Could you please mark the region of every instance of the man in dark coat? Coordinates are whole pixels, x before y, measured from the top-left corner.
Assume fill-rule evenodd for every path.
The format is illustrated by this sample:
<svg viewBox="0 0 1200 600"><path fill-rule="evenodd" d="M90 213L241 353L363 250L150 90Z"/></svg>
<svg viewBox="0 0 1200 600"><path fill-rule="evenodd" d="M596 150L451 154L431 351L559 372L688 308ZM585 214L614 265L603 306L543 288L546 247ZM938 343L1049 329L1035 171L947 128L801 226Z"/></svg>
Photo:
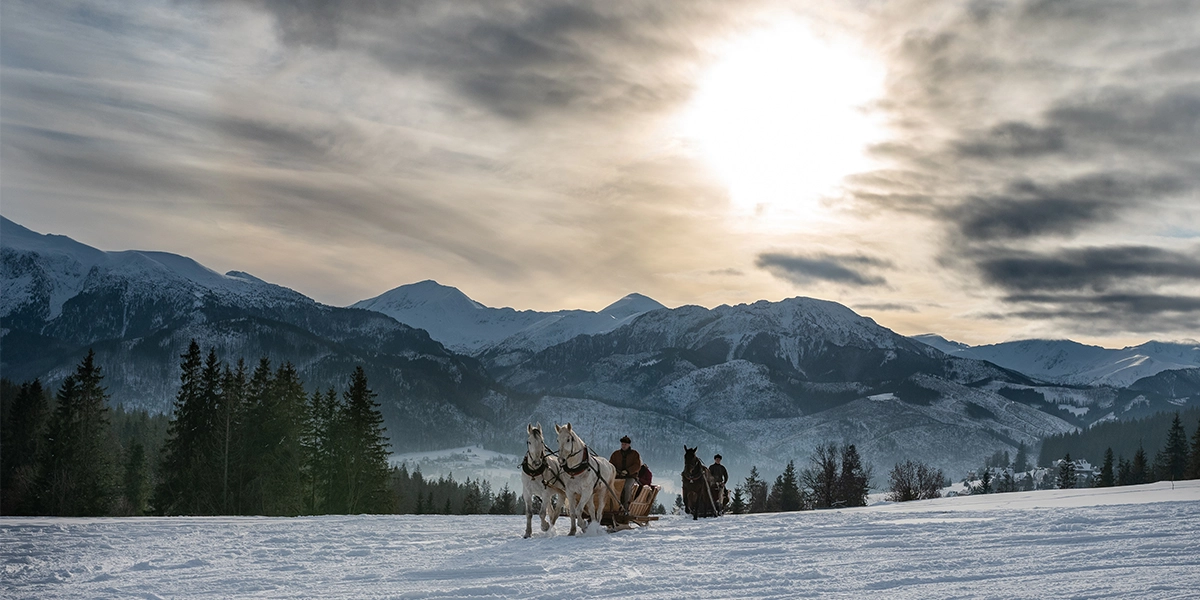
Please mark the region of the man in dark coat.
<svg viewBox="0 0 1200 600"><path fill-rule="evenodd" d="M721 489L721 497L716 500L723 506L727 500L728 491L725 486L728 480L728 473L726 469L721 463L722 456L719 454L714 455L714 463L709 468L709 473L713 478L715 483L719 485Z"/></svg>
<svg viewBox="0 0 1200 600"><path fill-rule="evenodd" d="M628 510L629 499L634 489L642 465L639 453L631 448L631 440L627 435L620 439L620 449L612 453L610 460L616 470L616 477L624 480L624 485L621 495L621 504L623 509Z"/></svg>

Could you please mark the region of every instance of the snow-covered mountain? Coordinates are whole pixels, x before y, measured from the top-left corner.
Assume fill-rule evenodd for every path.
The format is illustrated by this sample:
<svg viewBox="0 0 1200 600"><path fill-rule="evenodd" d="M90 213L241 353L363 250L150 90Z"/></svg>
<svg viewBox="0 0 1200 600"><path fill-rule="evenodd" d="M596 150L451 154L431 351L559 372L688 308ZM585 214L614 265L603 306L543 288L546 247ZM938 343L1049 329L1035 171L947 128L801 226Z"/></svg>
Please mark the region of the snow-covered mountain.
<svg viewBox="0 0 1200 600"><path fill-rule="evenodd" d="M487 440L489 410L481 402L502 398L477 362L450 352L423 332L375 312L324 306L297 292L236 271L221 275L184 256L144 251L104 252L63 237L36 233L0 217L0 334L0 365L6 378L22 381L39 377L53 390L91 347L95 350L114 403L166 412L177 391L179 358L192 338L230 364L242 358L252 365L262 356L269 356L275 365L291 361L311 388L343 387L355 366L362 365L380 397L387 426L397 451Z"/></svg>
<svg viewBox="0 0 1200 600"><path fill-rule="evenodd" d="M537 351L580 335L589 335L610 331L649 311L664 308L660 303L640 294L630 294L598 312L579 310L565 310L550 312L488 307L471 299L456 288L427 280L398 287L376 297L355 303L352 307L380 312L408 325L429 331L431 337L457 352L476 354L500 346L507 352L524 351Z"/></svg>
<svg viewBox="0 0 1200 600"><path fill-rule="evenodd" d="M520 454L527 422L572 422L599 448L615 448L619 436L629 434L657 472L669 473L679 465L681 444L702 445L702 452L722 452L735 477L755 466L774 469L806 457L819 442L856 443L878 473L909 457L958 473L997 451L1106 419L1125 418L1192 402L1200 392L1196 370L1164 371L1129 387L1070 387L1052 382L1051 373L1137 375L1135 367L1197 364L1195 347L1152 343L1125 350L1146 358L1118 369L1109 351L1062 341L1057 355L1004 345L974 348L933 337L905 338L837 303L808 298L727 306L670 308L634 293L597 312L574 310L546 313L486 307L454 288L427 281L400 287L347 309L322 305L295 291L240 272L217 273L184 256L148 251L104 252L61 236L40 235L5 219L0 222L0 365L6 378L21 381L39 377L53 389L91 347L95 349L114 403L167 411L178 387L178 358L192 338L230 362L269 355L275 363L291 361L311 388L341 387L355 366L362 365L379 397L395 452L482 445L490 450ZM469 357L449 350L443 344L472 353Z"/></svg>
<svg viewBox="0 0 1200 600"><path fill-rule="evenodd" d="M1155 341L1120 349L1110 349L1082 344L1068 340L1026 340L979 346L972 346L950 341L932 334L924 334L912 338L954 356L984 360L1043 381L1072 385L1127 387L1138 380L1168 370L1200 367L1200 342L1193 341L1172 343Z"/></svg>

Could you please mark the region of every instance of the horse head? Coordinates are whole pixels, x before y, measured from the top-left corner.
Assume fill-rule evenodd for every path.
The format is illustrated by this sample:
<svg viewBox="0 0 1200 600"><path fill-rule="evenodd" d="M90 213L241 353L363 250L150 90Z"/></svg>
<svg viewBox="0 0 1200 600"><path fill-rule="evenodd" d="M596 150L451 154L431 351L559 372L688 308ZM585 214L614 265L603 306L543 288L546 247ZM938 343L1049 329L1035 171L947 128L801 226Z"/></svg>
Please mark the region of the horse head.
<svg viewBox="0 0 1200 600"><path fill-rule="evenodd" d="M527 431L528 435L527 440L527 454L533 458L540 458L544 456L546 447L542 430L540 423L536 425L527 425Z"/></svg>

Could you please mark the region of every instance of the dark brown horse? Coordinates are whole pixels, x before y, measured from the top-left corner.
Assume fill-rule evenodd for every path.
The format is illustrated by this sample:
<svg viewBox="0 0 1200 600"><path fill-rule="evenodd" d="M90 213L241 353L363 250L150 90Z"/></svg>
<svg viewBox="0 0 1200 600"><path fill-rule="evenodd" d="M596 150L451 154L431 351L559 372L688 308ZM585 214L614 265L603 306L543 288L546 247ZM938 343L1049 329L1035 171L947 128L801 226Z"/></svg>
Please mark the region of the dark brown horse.
<svg viewBox="0 0 1200 600"><path fill-rule="evenodd" d="M705 465L696 455L697 448L689 448L685 445L684 461L685 465L682 474L682 493L685 511L693 516L694 521L700 517L714 517L719 515L718 507L713 494L714 481Z"/></svg>

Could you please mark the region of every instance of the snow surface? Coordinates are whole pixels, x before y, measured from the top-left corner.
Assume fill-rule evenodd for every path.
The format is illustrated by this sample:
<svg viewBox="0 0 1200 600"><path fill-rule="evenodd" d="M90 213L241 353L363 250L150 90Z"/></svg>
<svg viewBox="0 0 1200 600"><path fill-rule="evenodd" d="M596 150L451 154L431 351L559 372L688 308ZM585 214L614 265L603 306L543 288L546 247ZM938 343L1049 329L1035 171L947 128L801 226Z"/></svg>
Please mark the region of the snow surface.
<svg viewBox="0 0 1200 600"><path fill-rule="evenodd" d="M644 529L571 538L553 530L524 540L522 516L353 516L294 518L126 518L120 519L0 518L0 591L5 598L204 598L213 597L296 598L552 598L795 598L799 597L974 598L1195 598L1200 587L1200 481L1093 490L1061 490L963 497L831 511L730 516L697 521L669 516Z"/></svg>

